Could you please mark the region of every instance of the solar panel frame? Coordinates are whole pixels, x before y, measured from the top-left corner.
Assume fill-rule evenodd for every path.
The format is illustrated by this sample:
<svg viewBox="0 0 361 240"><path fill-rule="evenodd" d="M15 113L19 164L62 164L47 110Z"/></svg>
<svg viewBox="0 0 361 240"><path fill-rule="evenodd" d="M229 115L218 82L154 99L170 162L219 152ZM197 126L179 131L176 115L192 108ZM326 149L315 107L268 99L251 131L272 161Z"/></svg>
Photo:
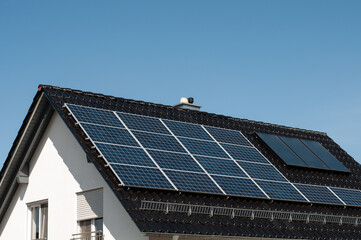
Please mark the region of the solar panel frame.
<svg viewBox="0 0 361 240"><path fill-rule="evenodd" d="M276 135L268 134L258 132L256 133L264 143L269 146L276 155L288 165L299 166L307 167L306 163L301 159Z"/></svg>
<svg viewBox="0 0 361 240"><path fill-rule="evenodd" d="M241 161L237 161L238 164L254 179L261 179L266 180L281 181L286 182L288 181L273 165L269 164L262 164L249 162Z"/></svg>
<svg viewBox="0 0 361 240"><path fill-rule="evenodd" d="M252 147L240 146L223 143L219 143L224 149L233 159L238 160L261 163L265 163L269 164L269 162L256 148Z"/></svg>
<svg viewBox="0 0 361 240"><path fill-rule="evenodd" d="M201 125L189 123L174 121L170 120L162 119L162 121L169 129L175 136L189 138L212 141L212 139L207 132L203 129Z"/></svg>
<svg viewBox="0 0 361 240"><path fill-rule="evenodd" d="M256 179L257 184L266 192L269 197L273 199L284 200L298 201L301 202L309 201L305 196L300 193L298 189L294 187L291 183L287 182L281 182L262 180L258 180Z"/></svg>
<svg viewBox="0 0 361 240"><path fill-rule="evenodd" d="M170 135L169 131L164 127L159 118L150 117L132 114L119 112L116 112L117 115L127 127L128 129L155 133L166 134Z"/></svg>
<svg viewBox="0 0 361 240"><path fill-rule="evenodd" d="M213 175L214 174L228 176L243 177L247 178L247 176L244 172L233 160L229 159L214 158L201 156L194 156L197 160L209 174Z"/></svg>
<svg viewBox="0 0 361 240"><path fill-rule="evenodd" d="M291 148L291 150L295 152L309 167L329 170L330 168L325 164L312 152L297 138L286 137L284 136L279 136L280 139L287 145Z"/></svg>
<svg viewBox="0 0 361 240"><path fill-rule="evenodd" d="M146 153L142 148L138 147L137 148L128 146L124 146L109 144L100 143L96 142L96 145L98 149L102 154L105 159L106 159L108 163L112 163L123 164L143 166L150 167L156 167L156 166L152 160Z"/></svg>
<svg viewBox="0 0 361 240"><path fill-rule="evenodd" d="M162 169L175 170L190 171L202 173L206 173L203 170L192 157L192 156L187 153L183 154L174 152L169 152L157 150L153 150L147 149L148 152L158 164ZM184 164L179 164L180 162Z"/></svg>
<svg viewBox="0 0 361 240"><path fill-rule="evenodd" d="M169 181L158 168L154 168L134 166L129 165L117 164L110 164L110 166L117 175L122 181L125 186L143 187L150 188L156 188L163 189L176 190Z"/></svg>
<svg viewBox="0 0 361 240"><path fill-rule="evenodd" d="M316 155L331 169L336 171L349 172L351 171L348 169L334 156L324 147L319 143L320 142L303 139L299 139Z"/></svg>
<svg viewBox="0 0 361 240"><path fill-rule="evenodd" d="M122 145L133 146L139 147L139 145L134 139L131 134L126 130L128 129L103 126L90 124L86 123L82 123L81 126L83 130L87 135L90 138L95 142L110 143Z"/></svg>
<svg viewBox="0 0 361 240"><path fill-rule="evenodd" d="M352 189L338 188L334 187L330 187L331 190L347 205L351 206L355 206L360 207L361 205L361 192L360 190Z"/></svg>
<svg viewBox="0 0 361 240"><path fill-rule="evenodd" d="M85 106L80 106L72 104L67 104L65 105L70 113L76 118L77 122L89 123L101 125L111 126L113 127L124 128L124 126L115 115L113 111L101 109ZM90 110L93 114L87 114L85 115L83 110L85 108L89 112ZM107 117L102 117L100 120L100 116L105 116L103 115L107 115Z"/></svg>
<svg viewBox="0 0 361 240"><path fill-rule="evenodd" d="M338 205L346 205L326 186L319 186L313 185L301 184L295 183L294 186L304 194L311 202Z"/></svg>
<svg viewBox="0 0 361 240"><path fill-rule="evenodd" d="M220 148L216 142L212 141L207 141L194 139L179 137L178 138L182 143L189 151L191 154L196 155L207 156L223 158L229 158L222 148Z"/></svg>
<svg viewBox="0 0 361 240"><path fill-rule="evenodd" d="M233 130L227 129L219 128L208 126L204 126L204 127L211 136L218 142L222 143L226 143L244 146L253 147L250 143L243 135L240 131Z"/></svg>
<svg viewBox="0 0 361 240"><path fill-rule="evenodd" d="M220 189L206 173L199 173L179 171L165 170L164 171L171 181L172 181L179 191L195 192L204 193L208 193L223 194L223 190Z"/></svg>

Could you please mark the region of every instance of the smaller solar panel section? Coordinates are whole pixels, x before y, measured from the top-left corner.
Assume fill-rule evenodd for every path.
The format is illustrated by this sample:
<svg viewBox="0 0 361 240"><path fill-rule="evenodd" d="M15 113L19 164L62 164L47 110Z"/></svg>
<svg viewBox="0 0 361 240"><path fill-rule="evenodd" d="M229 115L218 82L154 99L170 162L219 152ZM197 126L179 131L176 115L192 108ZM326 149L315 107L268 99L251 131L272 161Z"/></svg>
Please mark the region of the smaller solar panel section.
<svg viewBox="0 0 361 240"><path fill-rule="evenodd" d="M331 190L339 197L348 205L355 206L361 206L361 192L360 190L350 189L337 188L331 187Z"/></svg>
<svg viewBox="0 0 361 240"><path fill-rule="evenodd" d="M159 169L155 168L150 168L131 166L114 164L110 164L116 173L126 186L149 187L147 188L174 189L170 182L166 178Z"/></svg>
<svg viewBox="0 0 361 240"><path fill-rule="evenodd" d="M269 181L255 180L260 187L268 194L268 196L274 199L292 200L295 201L306 201L306 200L290 183L282 182L275 182Z"/></svg>
<svg viewBox="0 0 361 240"><path fill-rule="evenodd" d="M139 148L130 147L113 145L107 144L97 143L97 146L100 151L108 162L113 163L125 164L142 166L155 167L157 166L153 163L153 162L148 156L143 149Z"/></svg>
<svg viewBox="0 0 361 240"><path fill-rule="evenodd" d="M350 170L348 169L340 162L329 152L318 142L309 140L301 139L300 140L314 153L326 164L332 169L335 170L347 172L350 172Z"/></svg>
<svg viewBox="0 0 361 240"><path fill-rule="evenodd" d="M82 126L83 128L91 139L96 142L110 143L123 145L134 146L138 146L139 148L139 145L134 139L129 132L125 129L110 127L88 124L83 123Z"/></svg>
<svg viewBox="0 0 361 240"><path fill-rule="evenodd" d="M144 132L132 131L135 136L142 145L146 148L156 149L169 151L180 152L186 152L184 149L174 137L170 135L165 135L149 133Z"/></svg>
<svg viewBox="0 0 361 240"><path fill-rule="evenodd" d="M176 171L165 170L166 174L169 178L179 190L196 192L213 193L217 193L222 194L222 192L206 174L195 173Z"/></svg>
<svg viewBox="0 0 361 240"><path fill-rule="evenodd" d="M170 133L164 126L159 119L155 118L136 115L117 112L117 114L123 121L128 128L131 129L150 132L161 133L166 134L170 134Z"/></svg>
<svg viewBox="0 0 361 240"><path fill-rule="evenodd" d="M200 139L212 141L212 139L207 132L203 129L201 125L179 122L167 120L162 120L173 133L173 134L177 136L184 137Z"/></svg>
<svg viewBox="0 0 361 240"><path fill-rule="evenodd" d="M261 133L257 133L258 136L276 153L285 163L289 165L302 166L307 166L304 161L299 158L289 147L282 142L278 136L274 135L267 134Z"/></svg>
<svg viewBox="0 0 361 240"><path fill-rule="evenodd" d="M124 127L123 125L112 111L106 110L102 110L89 107L86 107L74 105L70 105L68 104L67 106L79 122L91 123L116 127Z"/></svg>
<svg viewBox="0 0 361 240"><path fill-rule="evenodd" d="M179 137L179 139L186 148L193 154L197 155L210 156L224 158L229 158L227 154L219 146L216 142L205 141L192 139L184 138Z"/></svg>
<svg viewBox="0 0 361 240"><path fill-rule="evenodd" d="M238 131L231 130L227 129L218 128L207 126L205 126L205 127L210 134L219 142L234 144L239 145L247 146L251 146L251 145L243 135Z"/></svg>
<svg viewBox="0 0 361 240"><path fill-rule="evenodd" d="M261 179L279 181L287 181L276 169L273 165L267 164L259 164L241 161L237 161L238 164L249 174L251 178L257 179Z"/></svg>
<svg viewBox="0 0 361 240"><path fill-rule="evenodd" d="M343 205L343 203L325 186L319 186L300 184L295 184L296 187L312 202L335 204Z"/></svg>
<svg viewBox="0 0 361 240"><path fill-rule="evenodd" d="M289 165L297 166L314 168L319 169L339 171L346 172L351 172L340 162L318 142L309 140L274 135L262 133L257 133L257 134L285 163Z"/></svg>
<svg viewBox="0 0 361 240"><path fill-rule="evenodd" d="M226 193L230 195L241 196L252 197L263 198L267 198L265 194L249 179L243 178L228 177L220 176L212 176L213 178L218 184Z"/></svg>
<svg viewBox="0 0 361 240"><path fill-rule="evenodd" d="M198 156L194 156L197 160L209 174L216 174L230 176L243 177L247 177L247 176L242 170L234 161L229 159L229 160L217 158L204 157Z"/></svg>
<svg viewBox="0 0 361 240"><path fill-rule="evenodd" d="M281 139L309 166L315 168L325 169L329 169L326 165L303 144L299 139L295 138L280 136Z"/></svg>
<svg viewBox="0 0 361 240"><path fill-rule="evenodd" d="M152 150L148 150L149 153L162 169L170 169L188 171L192 171L196 172L205 173L204 172L199 166L193 158L188 154L184 154L169 152L160 151Z"/></svg>
<svg viewBox="0 0 361 240"><path fill-rule="evenodd" d="M252 162L265 163L269 164L269 162L254 148L250 147L238 146L227 144L221 143L222 147L236 160L242 160Z"/></svg>

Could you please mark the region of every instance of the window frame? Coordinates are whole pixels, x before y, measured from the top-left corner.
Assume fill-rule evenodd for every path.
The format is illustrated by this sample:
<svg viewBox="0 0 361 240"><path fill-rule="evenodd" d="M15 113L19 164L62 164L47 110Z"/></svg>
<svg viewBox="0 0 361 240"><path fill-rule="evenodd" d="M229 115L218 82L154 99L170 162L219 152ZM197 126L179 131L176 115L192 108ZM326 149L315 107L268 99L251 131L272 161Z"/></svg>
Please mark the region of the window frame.
<svg viewBox="0 0 361 240"><path fill-rule="evenodd" d="M30 240L47 240L48 238L49 218L49 203L48 199L44 199L46 200L34 201L36 202L27 203L28 211L28 225L27 223L28 229L28 234ZM34 212L37 207L39 212L38 221L37 225L38 223L39 232L39 236L34 236L34 226L35 228L34 221ZM43 221L43 212L46 208L45 214L46 212L45 218L46 220L45 231L43 231L43 226L44 228ZM43 234L46 236L41 236Z"/></svg>

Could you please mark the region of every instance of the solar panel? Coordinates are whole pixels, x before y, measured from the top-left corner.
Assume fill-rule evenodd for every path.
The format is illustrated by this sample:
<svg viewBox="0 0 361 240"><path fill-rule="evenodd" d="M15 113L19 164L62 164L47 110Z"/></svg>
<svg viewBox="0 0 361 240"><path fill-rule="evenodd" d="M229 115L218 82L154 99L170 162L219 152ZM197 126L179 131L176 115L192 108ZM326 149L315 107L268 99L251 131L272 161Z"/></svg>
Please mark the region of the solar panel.
<svg viewBox="0 0 361 240"><path fill-rule="evenodd" d="M306 201L306 200L290 183L282 182L265 181L261 180L255 180L260 187L265 191L268 196L274 199L290 200L299 201Z"/></svg>
<svg viewBox="0 0 361 240"><path fill-rule="evenodd" d="M117 128L88 124L83 123L82 126L83 128L91 139L96 142L111 143L123 145L134 146L138 146L139 148L139 145L130 134L126 129Z"/></svg>
<svg viewBox="0 0 361 240"><path fill-rule="evenodd" d="M289 165L302 166L307 166L291 149L280 140L278 136L269 134L259 133L258 131L257 135L275 152L285 163Z"/></svg>
<svg viewBox="0 0 361 240"><path fill-rule="evenodd" d="M148 150L149 153L162 169L171 169L187 171L192 171L196 172L205 173L204 172L199 166L193 158L188 154L184 154L169 152L160 151L152 150Z"/></svg>
<svg viewBox="0 0 361 240"><path fill-rule="evenodd" d="M178 189L182 191L204 192L205 193L217 193L222 194L222 192L206 174L195 173L176 171L165 170L166 175L167 175Z"/></svg>
<svg viewBox="0 0 361 240"><path fill-rule="evenodd" d="M241 160L253 162L264 163L269 163L255 148L240 146L233 145L221 143L222 147L236 160Z"/></svg>
<svg viewBox="0 0 361 240"><path fill-rule="evenodd" d="M89 107L86 107L74 105L67 105L67 106L79 122L98 124L116 127L124 127L123 125L112 111L106 110L102 110Z"/></svg>
<svg viewBox="0 0 361 240"><path fill-rule="evenodd" d="M165 135L157 134L142 132L132 131L135 136L139 141L145 148L157 149L169 151L180 152L186 152L184 149L174 137L170 135Z"/></svg>
<svg viewBox="0 0 361 240"><path fill-rule="evenodd" d="M117 112L117 114L122 120L129 129L151 132L167 134L171 134L169 132L164 126L159 119L150 117L139 116L139 115L128 114Z"/></svg>
<svg viewBox="0 0 361 240"><path fill-rule="evenodd" d="M269 164L259 164L241 161L237 161L237 162L252 178L257 179L261 179L279 181L287 181L282 174L278 172L274 166Z"/></svg>
<svg viewBox="0 0 361 240"><path fill-rule="evenodd" d="M188 150L193 154L206 156L210 156L224 158L229 158L227 154L224 152L222 148L220 148L218 144L214 142L197 140L193 139L183 138L179 137L179 139Z"/></svg>
<svg viewBox="0 0 361 240"><path fill-rule="evenodd" d="M329 152L318 142L309 140L299 139L314 153L327 165L333 170L343 171L346 172L350 172L350 170L348 169L340 162Z"/></svg>
<svg viewBox="0 0 361 240"><path fill-rule="evenodd" d="M167 120L162 120L174 134L174 135L182 137L194 138L199 139L208 140L212 141L212 139L207 132L203 129L201 125L179 122Z"/></svg>
<svg viewBox="0 0 361 240"><path fill-rule="evenodd" d="M303 144L299 139L295 138L280 136L281 139L309 166L315 168L325 169L329 169L326 165Z"/></svg>
<svg viewBox="0 0 361 240"><path fill-rule="evenodd" d="M172 189L174 190L173 186L170 183L161 172L159 169L153 168L149 168L133 166L122 165L114 164L109 164L114 170L115 172L123 182L126 186L149 187L149 188Z"/></svg>
<svg viewBox="0 0 361 240"><path fill-rule="evenodd" d="M210 134L219 142L234 144L239 145L247 146L251 146L251 145L243 135L238 131L231 130L218 128L207 126L205 126L205 127Z"/></svg>
<svg viewBox="0 0 361 240"><path fill-rule="evenodd" d="M230 159L228 160L224 159L207 157L195 156L197 160L209 174L216 174L230 176L243 177L247 177L247 176L237 165L234 161Z"/></svg>
<svg viewBox="0 0 361 240"><path fill-rule="evenodd" d="M248 142L240 132L224 129L141 116L117 112L117 116L111 111L72 105L67 106L82 128L92 141L124 185L129 186L209 193L224 194L251 197L267 198L260 188L272 199L300 201L307 201L262 154ZM309 185L303 185L299 187L311 201L317 202L339 204L340 201L324 189ZM361 205L361 192L355 190L335 189L335 194L338 191L346 203L352 205ZM266 143L271 142L275 146L287 149L297 157L276 135L258 134ZM313 149L315 154L328 157L319 146L315 147L312 143L305 142L308 148ZM277 138L284 145L275 144ZM257 182L258 186L253 181Z"/></svg>
<svg viewBox="0 0 361 240"><path fill-rule="evenodd" d="M226 193L226 194L238 196L254 197L261 198L267 198L265 194L249 179L243 178L228 177L220 176L212 176L213 178L218 184Z"/></svg>
<svg viewBox="0 0 361 240"><path fill-rule="evenodd" d="M361 191L359 190L349 189L337 188L331 187L331 190L339 197L348 205L355 206L361 206Z"/></svg>
<svg viewBox="0 0 361 240"><path fill-rule="evenodd" d="M325 186L319 186L300 184L295 184L296 187L312 202L324 203L333 204L338 204L343 205L343 203Z"/></svg>
<svg viewBox="0 0 361 240"><path fill-rule="evenodd" d="M97 143L97 146L100 151L108 162L113 163L135 165L153 167L157 167L144 151L143 149L139 148L130 147L124 146L120 146L108 144Z"/></svg>

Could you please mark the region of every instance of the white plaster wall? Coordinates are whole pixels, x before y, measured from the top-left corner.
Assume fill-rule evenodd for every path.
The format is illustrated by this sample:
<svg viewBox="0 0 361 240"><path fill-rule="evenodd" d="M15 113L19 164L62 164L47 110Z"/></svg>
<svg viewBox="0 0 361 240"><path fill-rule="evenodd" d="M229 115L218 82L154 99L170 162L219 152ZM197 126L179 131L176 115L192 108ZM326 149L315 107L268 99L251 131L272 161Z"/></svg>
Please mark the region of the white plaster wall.
<svg viewBox="0 0 361 240"><path fill-rule="evenodd" d="M92 163L88 163L84 152L76 140L57 113L55 113L51 120L33 157L30 163L30 170L29 183L19 187L4 218L0 224L0 240L30 240L30 234L29 230L30 226L29 212L27 204L33 202L46 199L48 200L49 219L48 222L48 240L62 240L71 239L72 234L77 233L76 210L76 193L83 191L101 187L103 188L103 200L104 204L103 211L105 240L145 240L149 238L144 236L140 232L110 188L101 176Z"/></svg>

